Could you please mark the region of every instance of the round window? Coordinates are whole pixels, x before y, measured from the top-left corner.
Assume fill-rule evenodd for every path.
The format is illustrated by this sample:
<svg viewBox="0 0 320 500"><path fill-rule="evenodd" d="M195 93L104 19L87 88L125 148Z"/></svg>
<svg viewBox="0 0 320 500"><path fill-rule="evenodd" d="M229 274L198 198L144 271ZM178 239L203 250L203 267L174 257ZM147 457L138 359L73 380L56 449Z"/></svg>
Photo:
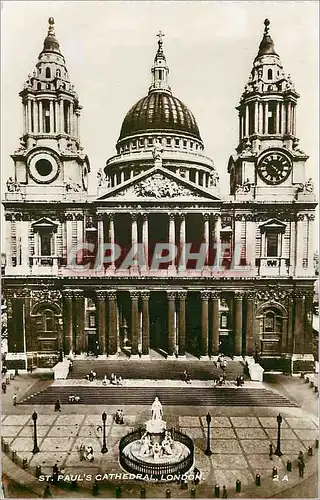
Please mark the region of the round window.
<svg viewBox="0 0 320 500"><path fill-rule="evenodd" d="M53 168L51 163L49 160L42 158L37 161L35 167L37 171L40 176L47 176L51 174Z"/></svg>

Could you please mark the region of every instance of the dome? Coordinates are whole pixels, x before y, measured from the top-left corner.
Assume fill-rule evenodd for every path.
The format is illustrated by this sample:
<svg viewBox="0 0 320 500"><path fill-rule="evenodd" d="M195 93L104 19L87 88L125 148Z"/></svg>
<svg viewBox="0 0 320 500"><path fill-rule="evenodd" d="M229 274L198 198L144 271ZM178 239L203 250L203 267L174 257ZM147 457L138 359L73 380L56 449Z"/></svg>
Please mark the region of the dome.
<svg viewBox="0 0 320 500"><path fill-rule="evenodd" d="M175 133L179 132L201 141L199 130L195 118L189 109L177 98L167 91L154 91L138 101L128 112L122 124L119 141L126 137L141 133L148 131L166 131Z"/></svg>

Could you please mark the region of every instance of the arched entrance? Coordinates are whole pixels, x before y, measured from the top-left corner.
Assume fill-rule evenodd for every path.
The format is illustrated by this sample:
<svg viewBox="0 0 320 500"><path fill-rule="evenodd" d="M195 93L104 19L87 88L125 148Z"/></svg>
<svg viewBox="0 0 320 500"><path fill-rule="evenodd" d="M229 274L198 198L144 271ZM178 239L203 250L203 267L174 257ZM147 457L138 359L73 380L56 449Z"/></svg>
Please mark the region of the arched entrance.
<svg viewBox="0 0 320 500"><path fill-rule="evenodd" d="M262 356L277 356L281 355L283 334L285 334L285 327L287 319L287 315L284 309L281 305L275 304L271 305L269 304L261 307L257 310L256 320L259 326L260 352Z"/></svg>

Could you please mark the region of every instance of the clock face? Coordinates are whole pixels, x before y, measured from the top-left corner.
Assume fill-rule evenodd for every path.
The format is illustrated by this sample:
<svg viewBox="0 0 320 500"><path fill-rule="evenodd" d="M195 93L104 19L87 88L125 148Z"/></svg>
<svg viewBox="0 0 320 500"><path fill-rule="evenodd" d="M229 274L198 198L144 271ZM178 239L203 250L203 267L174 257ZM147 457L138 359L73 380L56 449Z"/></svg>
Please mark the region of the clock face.
<svg viewBox="0 0 320 500"><path fill-rule="evenodd" d="M269 154L262 159L259 163L257 169L258 173L262 180L268 184L275 185L280 184L285 181L288 177L291 171L291 163L289 159L285 156L278 152L274 152Z"/></svg>
<svg viewBox="0 0 320 500"><path fill-rule="evenodd" d="M59 173L59 164L53 156L47 152L38 152L29 158L28 164L30 176L38 183L42 184L46 184L50 183L55 180Z"/></svg>

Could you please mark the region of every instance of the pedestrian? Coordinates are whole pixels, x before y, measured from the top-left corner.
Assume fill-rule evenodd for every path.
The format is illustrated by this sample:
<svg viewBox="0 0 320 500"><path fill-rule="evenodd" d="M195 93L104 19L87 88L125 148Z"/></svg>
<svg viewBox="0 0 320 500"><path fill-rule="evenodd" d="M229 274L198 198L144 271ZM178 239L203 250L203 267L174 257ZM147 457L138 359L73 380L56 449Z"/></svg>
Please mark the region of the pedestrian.
<svg viewBox="0 0 320 500"><path fill-rule="evenodd" d="M47 498L52 497L52 496L49 485L47 484L44 491L43 496L43 498Z"/></svg>
<svg viewBox="0 0 320 500"><path fill-rule="evenodd" d="M52 470L53 470L52 475L53 484L56 484L58 481L59 469L57 463L55 463Z"/></svg>
<svg viewBox="0 0 320 500"><path fill-rule="evenodd" d="M121 376L119 376L117 381L117 385L118 385L122 386L123 382L123 380Z"/></svg>
<svg viewBox="0 0 320 500"><path fill-rule="evenodd" d="M304 472L305 464L303 460L299 460L298 463L299 473L299 477L302 478L304 477Z"/></svg>
<svg viewBox="0 0 320 500"><path fill-rule="evenodd" d="M61 405L59 400L57 400L55 404L54 411L61 411Z"/></svg>
<svg viewBox="0 0 320 500"><path fill-rule="evenodd" d="M17 404L17 394L15 393L12 398L13 400L13 406L16 406Z"/></svg>
<svg viewBox="0 0 320 500"><path fill-rule="evenodd" d="M200 470L196 467L195 466L193 472L194 480L194 484L197 485L199 484L200 480Z"/></svg>
<svg viewBox="0 0 320 500"><path fill-rule="evenodd" d="M18 376L19 374L17 367L15 370L15 376Z"/></svg>
<svg viewBox="0 0 320 500"><path fill-rule="evenodd" d="M83 461L85 458L85 447L82 443L79 448L80 461Z"/></svg>
<svg viewBox="0 0 320 500"><path fill-rule="evenodd" d="M273 446L271 443L269 446L269 456L270 460L273 460L273 452L274 454L273 450Z"/></svg>
<svg viewBox="0 0 320 500"><path fill-rule="evenodd" d="M225 484L223 487L222 496L222 498L228 498L228 495Z"/></svg>
<svg viewBox="0 0 320 500"><path fill-rule="evenodd" d="M304 455L302 451L300 450L298 457L298 461L300 461L304 462Z"/></svg>
<svg viewBox="0 0 320 500"><path fill-rule="evenodd" d="M2 382L2 390L5 395L6 392L6 383L4 382Z"/></svg>

